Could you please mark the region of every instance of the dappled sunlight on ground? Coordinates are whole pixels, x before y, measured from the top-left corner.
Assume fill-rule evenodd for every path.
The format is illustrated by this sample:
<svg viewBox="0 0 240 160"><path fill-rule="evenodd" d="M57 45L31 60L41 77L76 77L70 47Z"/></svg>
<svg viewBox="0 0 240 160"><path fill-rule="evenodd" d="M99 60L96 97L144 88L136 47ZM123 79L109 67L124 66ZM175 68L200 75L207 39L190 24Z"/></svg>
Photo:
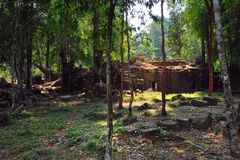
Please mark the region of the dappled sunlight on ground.
<svg viewBox="0 0 240 160"><path fill-rule="evenodd" d="M70 99L62 101L52 101L44 102L31 108L27 108L14 118L10 125L0 129L0 153L6 157L3 158L16 159L20 159L23 157L32 158L40 156L50 159L61 159L66 160L71 159L75 159L79 157L91 160L102 158L105 147L107 124L106 120L107 108L106 104L101 101L97 100L88 103L84 102L80 99ZM228 155L228 150L222 146L227 146L226 142L222 137L211 132L204 132L195 130L183 132L173 132L189 141L182 140L177 137L173 137L169 136L169 132L162 130L157 137L148 138L141 135L128 135L125 131L124 120L127 116L128 110L128 102L124 102L124 110L117 110L117 101L114 104L114 113L120 113L120 117L114 119L114 154L117 159L141 160L162 159L187 159L192 158L203 159L210 159L219 155L223 154ZM212 106L200 108L189 106L181 106L172 107L168 105L165 107L168 113L168 117L163 117L161 113L161 92L146 91L137 95L133 105L133 115L137 117L137 122L141 128L141 124L150 125L153 120L174 120L179 117L193 117L204 116L208 111L217 114L222 113L223 109L222 102L217 106ZM201 98L207 93L203 92L181 94L188 98ZM149 108L142 110L138 108L146 103ZM169 94L166 98L170 100L175 94ZM200 149L197 147L203 148L204 152ZM211 150L206 153L205 150Z"/></svg>

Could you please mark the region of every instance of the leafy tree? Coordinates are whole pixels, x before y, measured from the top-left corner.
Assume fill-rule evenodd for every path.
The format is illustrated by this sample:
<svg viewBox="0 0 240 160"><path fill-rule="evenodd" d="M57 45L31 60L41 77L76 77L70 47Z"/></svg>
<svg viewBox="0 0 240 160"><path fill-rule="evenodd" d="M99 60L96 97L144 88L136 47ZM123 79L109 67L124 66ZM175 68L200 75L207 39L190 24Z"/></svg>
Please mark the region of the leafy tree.
<svg viewBox="0 0 240 160"><path fill-rule="evenodd" d="M182 35L184 34L182 19L181 10L182 5L178 4L174 3L176 4L171 4L169 5L170 11L170 25L168 29L168 39L167 43L170 47L171 45L170 49L171 55L172 55L176 57L176 55L179 59L181 57L181 53L183 45L182 39Z"/></svg>

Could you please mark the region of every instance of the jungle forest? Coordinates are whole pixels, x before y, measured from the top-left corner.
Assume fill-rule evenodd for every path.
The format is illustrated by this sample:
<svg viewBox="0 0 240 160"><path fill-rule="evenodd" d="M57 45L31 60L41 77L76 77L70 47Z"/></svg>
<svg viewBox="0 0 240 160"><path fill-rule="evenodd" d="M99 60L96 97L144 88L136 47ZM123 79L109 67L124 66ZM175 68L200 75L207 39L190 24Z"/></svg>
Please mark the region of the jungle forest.
<svg viewBox="0 0 240 160"><path fill-rule="evenodd" d="M157 160L240 160L240 27L240 0L0 0L0 160Z"/></svg>

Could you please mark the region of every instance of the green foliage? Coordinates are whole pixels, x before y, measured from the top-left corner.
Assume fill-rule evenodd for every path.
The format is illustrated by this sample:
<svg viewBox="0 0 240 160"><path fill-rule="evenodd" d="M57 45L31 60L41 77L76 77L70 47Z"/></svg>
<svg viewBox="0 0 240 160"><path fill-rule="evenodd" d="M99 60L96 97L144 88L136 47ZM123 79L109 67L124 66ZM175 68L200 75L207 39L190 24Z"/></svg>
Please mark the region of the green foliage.
<svg viewBox="0 0 240 160"><path fill-rule="evenodd" d="M124 130L123 119L118 119L113 122L114 126L114 132L117 133L122 133Z"/></svg>
<svg viewBox="0 0 240 160"><path fill-rule="evenodd" d="M60 128L64 127L66 123L66 115L60 112L56 112L48 111L43 114L39 113L35 113L35 109L34 111L27 111L21 112L25 115L31 115L31 117L23 119L14 119L12 120L12 124L3 128L0 128L0 148L4 147L4 148L8 150L9 157L12 153L13 154L23 153L23 157L27 157L31 152L29 151L33 150L33 155L34 157L35 155L35 149L38 150L38 142L44 139L50 140L55 138L55 131Z"/></svg>
<svg viewBox="0 0 240 160"><path fill-rule="evenodd" d="M46 148L38 148L34 149L30 151L25 153L21 156L21 160L50 160L54 158L52 151Z"/></svg>
<svg viewBox="0 0 240 160"><path fill-rule="evenodd" d="M2 66L0 63L0 78L4 78L9 80L10 78L11 80L10 69L6 64L2 64Z"/></svg>
<svg viewBox="0 0 240 160"><path fill-rule="evenodd" d="M84 146L88 149L96 149L97 145L98 141L97 143L95 140L88 140L85 144Z"/></svg>
<svg viewBox="0 0 240 160"><path fill-rule="evenodd" d="M31 111L27 110L23 109L25 110L22 110L19 112L13 115L13 117L21 119L19 118L28 118L33 117L33 113Z"/></svg>
<svg viewBox="0 0 240 160"><path fill-rule="evenodd" d="M155 55L156 57L160 57L162 54L162 42L161 40L162 36L160 24L159 22L155 22L155 21L148 26L149 30L153 45L155 49ZM165 27L167 27L166 22L167 22L165 19Z"/></svg>
<svg viewBox="0 0 240 160"><path fill-rule="evenodd" d="M182 6L177 4L172 4L174 5L170 5L170 24L168 30L168 36L167 43L170 47L169 46L169 51L172 57L181 58L181 54L183 45L182 39L184 32L183 24L182 20L182 16L181 9L182 11Z"/></svg>
<svg viewBox="0 0 240 160"><path fill-rule="evenodd" d="M221 71L221 67L220 60L216 60L213 65L214 65L214 71L216 72L220 72Z"/></svg>
<svg viewBox="0 0 240 160"><path fill-rule="evenodd" d="M139 93L135 96L134 97L134 101L136 102L143 101L141 102L147 101L145 102L153 103L160 102L162 99L161 92L149 90L148 90L146 91L145 91L141 93ZM181 93L184 97L189 98L195 98L199 99L204 98L202 97L208 94L206 92L198 91L199 92L189 93ZM166 97L167 100L171 100L172 97L178 95L176 94L167 94ZM128 94L124 94L124 101L127 102L129 101L130 96Z"/></svg>

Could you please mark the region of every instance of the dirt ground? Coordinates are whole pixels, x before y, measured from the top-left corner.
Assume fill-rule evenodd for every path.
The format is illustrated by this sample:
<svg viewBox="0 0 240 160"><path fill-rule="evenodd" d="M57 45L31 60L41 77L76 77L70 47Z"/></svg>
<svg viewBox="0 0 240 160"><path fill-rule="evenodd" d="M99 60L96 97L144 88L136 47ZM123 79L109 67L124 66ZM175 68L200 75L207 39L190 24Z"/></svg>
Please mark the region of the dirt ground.
<svg viewBox="0 0 240 160"><path fill-rule="evenodd" d="M106 105L103 100L99 99L83 102L81 99L68 99L70 100L59 101L61 100L42 103L30 108L26 108L24 115L16 118L12 121L10 125L0 128L0 160L7 160L29 159L44 160L53 159L70 160L94 160L103 159L106 135L106 119L103 117L96 117L95 113L102 113L106 114ZM198 130L194 129L188 130L172 130L168 131L163 129L157 134L145 136L140 133L129 134L125 129L129 125L124 125L123 120L127 114L127 109L128 103L124 103L125 109L120 111L115 108L115 112L119 112L123 115L114 120L114 135L113 139L114 149L114 159L119 160L173 160L177 159L182 160L212 160L217 159L222 160L226 160L230 159L229 147L228 142L222 135L219 129ZM134 103L133 113L137 118L137 122L132 123L138 123L142 124L156 120L164 120L168 119L173 120L180 116L185 118L194 117L198 118L205 115L209 112L217 116L222 116L224 112L224 107L222 102L215 106L202 107L184 106L173 108L167 106L168 117L162 117L160 113L161 102L152 102L150 97L148 101L138 101ZM151 108L144 110L139 110L136 108L147 102L148 102ZM113 106L117 108L117 103ZM237 96L234 101L238 100Z"/></svg>

